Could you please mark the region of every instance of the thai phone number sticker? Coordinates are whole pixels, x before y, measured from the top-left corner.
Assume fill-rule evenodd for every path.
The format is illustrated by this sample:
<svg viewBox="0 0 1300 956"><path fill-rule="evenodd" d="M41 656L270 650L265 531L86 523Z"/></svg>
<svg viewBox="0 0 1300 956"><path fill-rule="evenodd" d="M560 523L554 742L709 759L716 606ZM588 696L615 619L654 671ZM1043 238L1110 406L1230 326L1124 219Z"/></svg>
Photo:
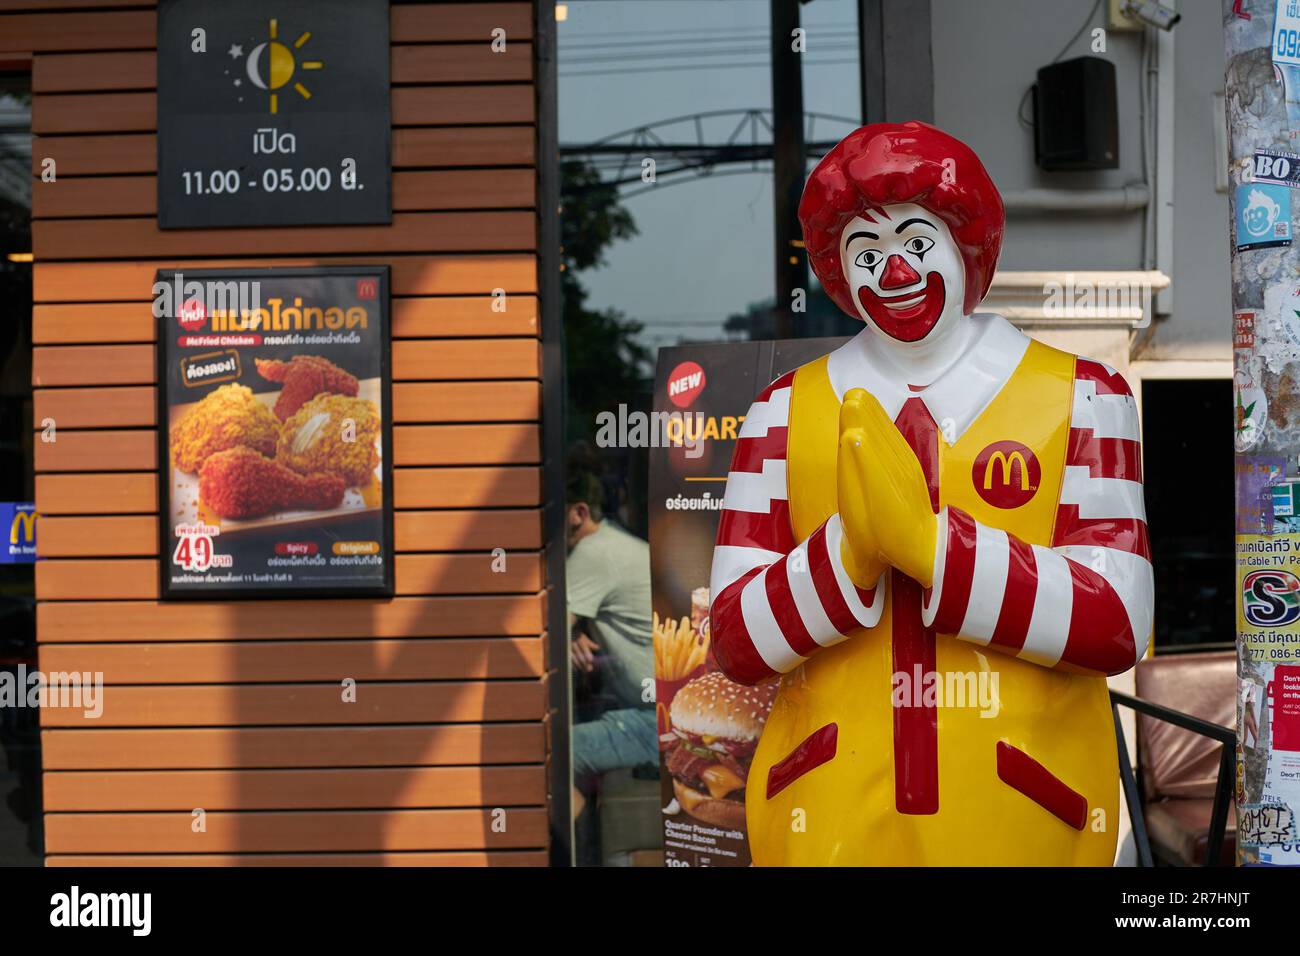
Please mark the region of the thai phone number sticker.
<svg viewBox="0 0 1300 956"><path fill-rule="evenodd" d="M1300 0L1277 0L1272 50L1272 59L1274 63L1300 66Z"/></svg>

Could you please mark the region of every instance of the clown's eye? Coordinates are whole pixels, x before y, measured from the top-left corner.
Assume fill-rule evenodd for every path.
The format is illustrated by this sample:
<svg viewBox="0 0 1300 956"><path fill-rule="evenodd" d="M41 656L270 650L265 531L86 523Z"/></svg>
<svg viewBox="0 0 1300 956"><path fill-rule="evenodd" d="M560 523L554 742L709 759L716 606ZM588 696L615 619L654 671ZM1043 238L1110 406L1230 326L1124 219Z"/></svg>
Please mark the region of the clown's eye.
<svg viewBox="0 0 1300 956"><path fill-rule="evenodd" d="M855 260L855 265L866 268L874 272L875 267L880 263L883 258L883 254L878 250L874 249L868 249L858 254Z"/></svg>
<svg viewBox="0 0 1300 956"><path fill-rule="evenodd" d="M925 253L929 251L935 244L934 240L923 236L916 236L906 241L904 245L905 250L915 255L919 258L923 258Z"/></svg>

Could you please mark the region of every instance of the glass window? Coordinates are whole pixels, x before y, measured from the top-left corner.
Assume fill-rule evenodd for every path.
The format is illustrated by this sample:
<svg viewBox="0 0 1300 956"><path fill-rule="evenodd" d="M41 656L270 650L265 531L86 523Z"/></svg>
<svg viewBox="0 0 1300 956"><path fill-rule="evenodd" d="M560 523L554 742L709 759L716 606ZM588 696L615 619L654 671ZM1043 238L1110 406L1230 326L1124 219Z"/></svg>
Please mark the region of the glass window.
<svg viewBox="0 0 1300 956"><path fill-rule="evenodd" d="M659 865L663 858L657 715L655 709L647 497L647 450L644 443L600 433L600 415L618 421L649 410L656 352L667 344L772 338L775 326L772 73L768 0L668 0L654 2L567 2L559 36L559 134L562 163L562 285L565 344L569 558L566 569L572 643L575 854L580 865ZM806 167L861 122L856 5L852 0L821 0L800 8L805 49L801 56ZM853 324L814 288L795 335L848 334Z"/></svg>
<svg viewBox="0 0 1300 956"><path fill-rule="evenodd" d="M31 363L31 307L32 299L30 74L0 76L0 503L28 503L34 498ZM43 853L39 713L35 707L0 705L0 865L41 865ZM0 680L16 683L20 671L36 670L34 564L9 561L7 553L0 562ZM0 532L8 536L12 530L7 522ZM21 694L25 688L11 684Z"/></svg>

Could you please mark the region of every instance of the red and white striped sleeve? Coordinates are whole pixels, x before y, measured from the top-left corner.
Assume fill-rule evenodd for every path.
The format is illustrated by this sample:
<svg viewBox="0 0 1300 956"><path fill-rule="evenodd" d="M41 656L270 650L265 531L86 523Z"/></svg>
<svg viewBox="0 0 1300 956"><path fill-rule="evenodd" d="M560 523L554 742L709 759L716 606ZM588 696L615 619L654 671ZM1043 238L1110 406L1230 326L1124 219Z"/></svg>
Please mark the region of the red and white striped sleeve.
<svg viewBox="0 0 1300 956"><path fill-rule="evenodd" d="M752 684L792 670L819 649L838 643L854 631L876 625L884 609L883 583L869 590L857 588L849 578L842 561L840 546L842 532L838 515L833 515L802 543L795 540L790 518L786 466L792 372L771 383L754 401L740 429L727 482L712 564L710 630L714 658L727 676L738 683Z"/></svg>
<svg viewBox="0 0 1300 956"><path fill-rule="evenodd" d="M1154 584L1142 486L1138 416L1134 397L1123 377L1107 365L1081 358L1076 363L1069 441L1051 547L1030 545L1001 530L980 524L958 508L948 507L941 511L934 586L927 597L922 620L937 629L1044 666L1111 674L1127 671L1145 654L1153 619Z"/></svg>

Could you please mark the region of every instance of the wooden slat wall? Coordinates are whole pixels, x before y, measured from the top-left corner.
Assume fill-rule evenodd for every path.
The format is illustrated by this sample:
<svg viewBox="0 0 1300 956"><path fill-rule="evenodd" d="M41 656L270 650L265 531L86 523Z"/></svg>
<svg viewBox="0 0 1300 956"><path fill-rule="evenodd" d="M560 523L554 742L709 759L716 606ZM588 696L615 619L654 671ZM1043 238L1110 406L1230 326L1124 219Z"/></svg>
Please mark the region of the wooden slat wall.
<svg viewBox="0 0 1300 956"><path fill-rule="evenodd" d="M544 864L547 858L545 593L542 522L532 10L528 2L402 4L392 6L393 223L385 227L242 229L161 233L156 227L155 10L147 0L0 0L0 60L32 62L34 173L46 157L57 160L57 182L34 181L34 428L53 420L55 441L36 443L41 562L36 568L41 669L104 673L103 715L53 707L42 711L47 853L50 865ZM148 297L156 268L383 263L392 266L397 597L390 601L158 602L155 330ZM496 26L507 30L507 52L493 54L488 43ZM342 702L342 679L357 681L356 703ZM492 571L493 548L508 552L505 572ZM194 809L206 810L206 832L190 827ZM507 292L506 312L491 308L496 288Z"/></svg>

